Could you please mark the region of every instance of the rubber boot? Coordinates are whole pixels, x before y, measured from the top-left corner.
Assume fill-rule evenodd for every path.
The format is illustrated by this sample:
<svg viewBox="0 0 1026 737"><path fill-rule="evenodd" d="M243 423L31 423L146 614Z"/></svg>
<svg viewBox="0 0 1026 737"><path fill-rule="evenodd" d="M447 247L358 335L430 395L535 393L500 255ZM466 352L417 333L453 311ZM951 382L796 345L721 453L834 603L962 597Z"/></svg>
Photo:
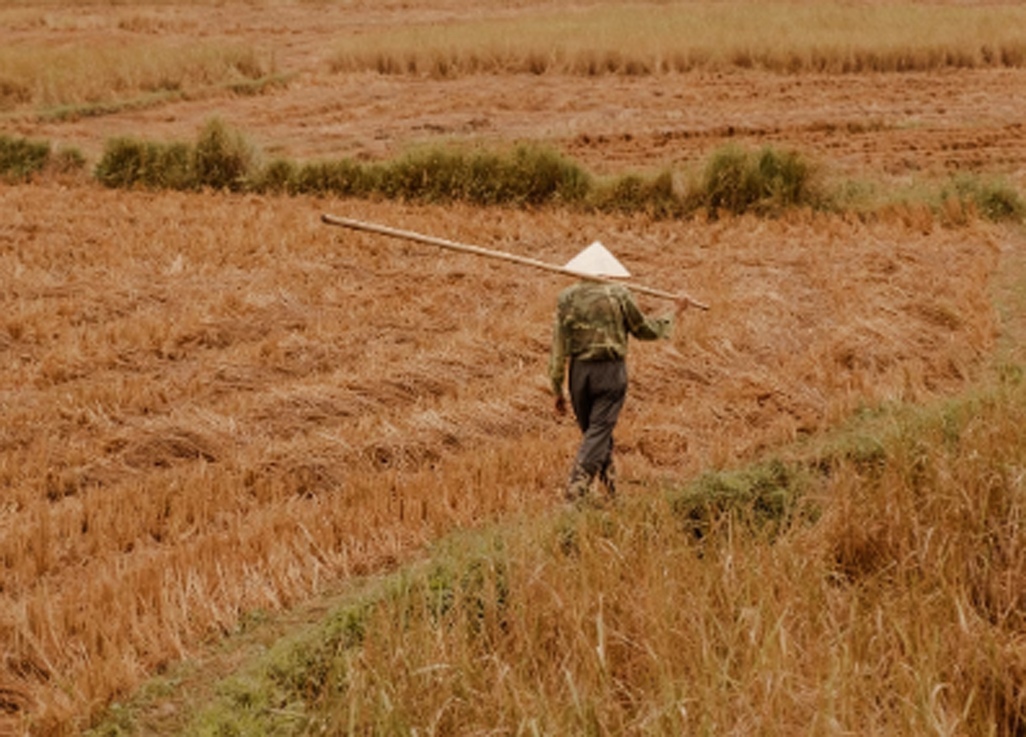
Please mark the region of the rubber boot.
<svg viewBox="0 0 1026 737"><path fill-rule="evenodd" d="M564 495L565 500L570 503L577 503L583 500L587 497L593 478L585 469L580 466L575 464L570 473Z"/></svg>
<svg viewBox="0 0 1026 737"><path fill-rule="evenodd" d="M616 478L616 469L611 457L603 466L599 473L598 478L605 490L607 496L611 501L617 498Z"/></svg>

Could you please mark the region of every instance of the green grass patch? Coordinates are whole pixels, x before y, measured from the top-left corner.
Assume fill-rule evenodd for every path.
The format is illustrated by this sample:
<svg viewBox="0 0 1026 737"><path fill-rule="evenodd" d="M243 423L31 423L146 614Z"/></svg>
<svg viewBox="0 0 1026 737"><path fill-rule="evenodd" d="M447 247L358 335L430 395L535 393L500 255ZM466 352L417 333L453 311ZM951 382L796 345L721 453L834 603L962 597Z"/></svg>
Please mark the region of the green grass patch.
<svg viewBox="0 0 1026 737"><path fill-rule="evenodd" d="M41 172L50 161L51 149L49 142L38 141L22 138L13 138L5 136L0 136L0 178L9 182L27 181L34 174Z"/></svg>
<svg viewBox="0 0 1026 737"><path fill-rule="evenodd" d="M204 127L200 133L192 153L192 170L196 186L238 191L248 188L252 173L258 169L258 154L255 148L240 132L231 128L218 119L211 119Z"/></svg>
<svg viewBox="0 0 1026 737"><path fill-rule="evenodd" d="M629 173L598 183L592 190L588 199L591 206L600 211L626 213L644 212L655 218L679 217L687 213L688 207L687 197L676 186L673 171L665 171L649 176L635 173Z"/></svg>
<svg viewBox="0 0 1026 737"><path fill-rule="evenodd" d="M286 87L295 74L272 74L254 79L243 79L199 88L183 89L171 89L151 92L127 98L81 103L68 103L41 109L33 115L40 121L66 121L105 116L130 111L149 109L173 102L184 100L198 100L210 98L228 92L240 95L255 96L277 88Z"/></svg>
<svg viewBox="0 0 1026 737"><path fill-rule="evenodd" d="M824 203L825 197L816 184L813 165L803 156L794 150L779 151L769 146L757 152L735 146L727 146L714 153L706 165L699 185L688 197L713 214L721 213L740 214L747 212L763 214L778 214L785 210L801 206L816 207Z"/></svg>
<svg viewBox="0 0 1026 737"><path fill-rule="evenodd" d="M109 140L94 173L96 178L106 186L114 188L134 188L189 190L205 187L238 191L248 188L252 173L257 170L257 152L244 136L218 119L211 119L201 130L195 144L149 142L131 138L121 138Z"/></svg>
<svg viewBox="0 0 1026 737"><path fill-rule="evenodd" d="M124 137L107 141L103 155L94 172L96 179L106 186L114 188L131 188L136 186L153 189L189 189L194 186L195 178L192 171L192 152L189 146L179 143L160 144Z"/></svg>
<svg viewBox="0 0 1026 737"><path fill-rule="evenodd" d="M956 220L963 219L965 215L975 213L989 220L1000 222L1005 221L1021 222L1026 216L1026 203L1018 192L1008 183L998 180L989 180L969 175L962 175L954 178L950 185L942 189L940 196L943 209Z"/></svg>
<svg viewBox="0 0 1026 737"><path fill-rule="evenodd" d="M581 201L590 189L589 176L578 166L553 151L539 147L519 146L507 154L482 151L463 152L456 150L432 149L414 152L379 168L379 189L386 197L433 202L464 201L480 205L508 204L517 205L538 205L546 203L572 204Z"/></svg>
<svg viewBox="0 0 1026 737"><path fill-rule="evenodd" d="M710 472L702 475L692 483L669 492L669 502L674 516L679 519L683 529L697 539L706 538L729 518L734 525L740 523L751 532L758 531L772 536L787 528L804 515L815 518L815 510L804 508L802 503L805 490L813 483L814 477L809 468L787 464L777 458L765 463L734 471Z"/></svg>
<svg viewBox="0 0 1026 737"><path fill-rule="evenodd" d="M254 182L255 188L288 193L366 197L375 196L421 202L441 203L461 201L483 206L496 205L532 206L552 203L574 204L586 197L590 187L590 177L580 167L551 150L530 146L519 146L503 152L436 148L413 151L391 162L365 164L348 159L298 164L284 160L273 161Z"/></svg>

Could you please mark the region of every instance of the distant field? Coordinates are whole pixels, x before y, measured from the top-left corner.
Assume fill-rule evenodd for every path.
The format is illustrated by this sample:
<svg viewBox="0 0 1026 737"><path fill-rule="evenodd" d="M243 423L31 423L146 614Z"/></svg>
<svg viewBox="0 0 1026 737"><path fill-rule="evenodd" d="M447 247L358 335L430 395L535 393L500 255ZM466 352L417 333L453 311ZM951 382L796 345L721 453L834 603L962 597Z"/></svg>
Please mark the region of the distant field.
<svg viewBox="0 0 1026 737"><path fill-rule="evenodd" d="M1026 26L1026 9L1021 6L942 6L899 4L847 5L817 3L746 3L603 4L559 10L543 9L526 17L446 23L368 32L343 43L330 61L333 71L375 70L387 73L417 73L447 76L478 72L499 73L644 74L737 68L762 68L784 73L805 72L844 73L931 70L949 67L1026 66L1026 40L1019 29Z"/></svg>
<svg viewBox="0 0 1026 737"><path fill-rule="evenodd" d="M601 174L656 170L697 161L728 142L798 149L851 176L902 180L984 172L1022 181L1026 151L1021 94L1023 6L1015 3L611 3L462 3L446 0L408 3L335 2L253 3L0 3L0 131L49 140L56 146L79 149L94 164L110 137L129 135L159 141L190 140L214 116L251 135L260 150L297 159L352 156L365 161L397 156L413 147L458 142L500 146L527 141L553 147Z"/></svg>
<svg viewBox="0 0 1026 737"><path fill-rule="evenodd" d="M109 44L88 47L74 46L46 48L30 45L4 47L0 52L0 110L29 105L43 109L92 103L111 102L144 94L171 93L260 78L272 72L271 62L250 48L213 46L155 46L153 41Z"/></svg>

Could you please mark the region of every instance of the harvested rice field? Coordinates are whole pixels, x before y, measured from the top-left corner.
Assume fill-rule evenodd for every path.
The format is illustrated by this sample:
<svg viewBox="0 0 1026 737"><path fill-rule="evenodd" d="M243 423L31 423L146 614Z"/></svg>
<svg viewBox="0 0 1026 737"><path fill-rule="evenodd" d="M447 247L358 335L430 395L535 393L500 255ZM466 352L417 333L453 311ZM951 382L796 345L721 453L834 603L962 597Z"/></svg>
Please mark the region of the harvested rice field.
<svg viewBox="0 0 1026 737"><path fill-rule="evenodd" d="M691 294L711 309L686 311L671 341L631 346L629 399L616 433L623 495L643 495L710 471L756 460L769 449L820 435L868 408L954 395L992 368L994 351L1017 323L994 308L994 287L1014 273L1026 241L1022 227L959 212L955 218L897 198L871 218L798 208L781 216L667 219L549 207L517 208L312 196L107 189L83 170L0 186L0 734L76 735L150 677L213 648L255 612L291 611L356 577L396 570L446 534L514 517L554 514L579 435L573 420L555 415L545 376L555 301L567 278L321 223L326 212L561 264L593 240L602 240L644 285ZM417 146L542 144L600 175L689 168L725 144L794 148L820 162L828 177L891 191L938 185L957 175L999 178L1022 193L1026 185L1026 64L1015 61L1015 38L997 38L1006 62L973 61L979 48L953 50L947 63L908 49L904 69L869 60L843 70L833 56L786 66L707 54L680 68L647 66L643 41L624 47L597 32L594 48L568 47L523 72L536 50L506 40L507 61L478 69L469 38L542 22L582 22L625 6L601 2L207 2L97 3L56 1L0 4L0 132L76 149L92 166L113 137L187 141L213 116L244 132L266 158L385 160ZM62 85L30 65L43 52L69 66L96 64L95 72ZM152 56L167 60L152 79L116 75ZM469 50L438 68L432 47ZM619 50L621 56L580 69L581 57ZM965 10L965 3L921 4L941 15ZM656 315L671 307L642 294L639 305ZM1019 5L994 3L991 13L1014 13ZM644 12L669 12L679 4L655 3ZM729 4L679 3L684 10ZM85 92L89 75L105 81Z"/></svg>

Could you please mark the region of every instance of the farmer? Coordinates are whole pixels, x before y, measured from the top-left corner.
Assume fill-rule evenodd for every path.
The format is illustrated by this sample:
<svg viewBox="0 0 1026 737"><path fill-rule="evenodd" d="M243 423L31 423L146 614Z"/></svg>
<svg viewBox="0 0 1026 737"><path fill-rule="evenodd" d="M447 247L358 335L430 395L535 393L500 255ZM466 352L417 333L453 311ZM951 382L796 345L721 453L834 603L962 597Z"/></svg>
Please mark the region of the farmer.
<svg viewBox="0 0 1026 737"><path fill-rule="evenodd" d="M566 399L563 389L566 363L569 358L569 394L574 413L583 436L571 469L565 492L566 501L576 502L585 498L596 476L610 499L616 496L615 475L612 457L614 428L625 400L627 385L626 357L628 334L644 341L669 338L673 322L672 317L648 318L640 311L628 289L622 284L591 280L588 276L621 278L631 276L620 262L599 242L594 242L563 267L581 275L584 279L560 293L554 327L549 369L557 414L566 415ZM678 313L687 307L689 301L682 297L677 303Z"/></svg>

